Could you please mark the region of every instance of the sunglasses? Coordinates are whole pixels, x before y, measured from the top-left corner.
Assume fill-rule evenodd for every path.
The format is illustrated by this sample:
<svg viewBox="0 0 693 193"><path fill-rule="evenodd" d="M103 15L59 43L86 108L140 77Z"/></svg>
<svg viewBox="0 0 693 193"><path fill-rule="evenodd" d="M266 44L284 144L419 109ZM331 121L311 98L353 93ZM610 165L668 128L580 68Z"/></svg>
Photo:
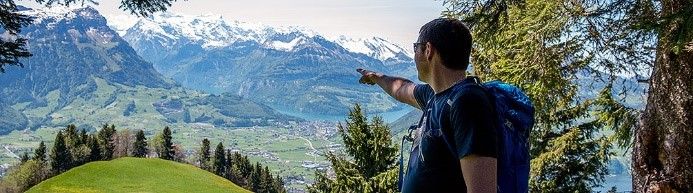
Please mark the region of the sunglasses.
<svg viewBox="0 0 693 193"><path fill-rule="evenodd" d="M428 42L415 42L417 43L413 43L413 47L415 51L418 50L419 47L426 44Z"/></svg>

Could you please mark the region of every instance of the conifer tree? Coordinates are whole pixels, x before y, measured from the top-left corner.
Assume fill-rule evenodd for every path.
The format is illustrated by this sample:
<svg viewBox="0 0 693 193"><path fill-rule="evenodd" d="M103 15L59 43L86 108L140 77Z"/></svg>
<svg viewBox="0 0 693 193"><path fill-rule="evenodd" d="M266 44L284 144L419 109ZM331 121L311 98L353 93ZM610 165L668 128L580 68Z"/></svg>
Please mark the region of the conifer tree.
<svg viewBox="0 0 693 193"><path fill-rule="evenodd" d="M29 153L25 152L20 156L20 164L22 164L29 160L30 159L28 154Z"/></svg>
<svg viewBox="0 0 693 193"><path fill-rule="evenodd" d="M67 149L71 152L72 158L72 163L71 167L75 167L85 163L89 161L88 157L90 153L89 148L85 145L85 141L83 141L80 132L74 124L71 124L66 127L64 134L65 141Z"/></svg>
<svg viewBox="0 0 693 193"><path fill-rule="evenodd" d="M204 169L209 171L210 169L209 165L210 159L210 143L208 139L206 138L202 140L202 145L198 154L198 161L200 168Z"/></svg>
<svg viewBox="0 0 693 193"><path fill-rule="evenodd" d="M242 168L243 163L242 162L242 157L239 152L236 152L228 156L232 158L228 161L231 163L231 168L230 166L229 171L230 169L229 178L227 178L236 184L242 187L245 187L245 183L243 179Z"/></svg>
<svg viewBox="0 0 693 193"><path fill-rule="evenodd" d="M250 182L249 186L253 192L267 192L266 188L265 190L262 174L263 173L262 166L258 161L255 165L256 166L252 167L252 171L250 175Z"/></svg>
<svg viewBox="0 0 693 193"><path fill-rule="evenodd" d="M75 149L80 143L80 138L76 126L72 124L71 124L66 127L64 134L65 141L68 148L69 149Z"/></svg>
<svg viewBox="0 0 693 193"><path fill-rule="evenodd" d="M80 132L80 144L85 144L85 145L87 144L88 136L86 129L81 129Z"/></svg>
<svg viewBox="0 0 693 193"><path fill-rule="evenodd" d="M246 187L250 187L250 180L252 172L254 168L254 167L250 162L246 154L241 157L241 169L240 167L241 175L241 179L246 186Z"/></svg>
<svg viewBox="0 0 693 193"><path fill-rule="evenodd" d="M222 176L225 178L229 180L234 181L232 180L233 170L232 172L234 166L233 161L233 155L231 151L227 149L225 154L226 156L225 161L227 162L223 165L225 165L225 176Z"/></svg>
<svg viewBox="0 0 693 193"><path fill-rule="evenodd" d="M102 126L102 128L98 133L98 142L100 147L100 151L102 155L101 160L108 160L112 159L114 150L115 149L115 145L113 142L113 137L116 133L116 130L114 125L109 126L106 124Z"/></svg>
<svg viewBox="0 0 693 193"><path fill-rule="evenodd" d="M51 169L54 174L59 174L63 172L68 170L72 164L72 156L69 150L67 149L62 131L58 131L54 143L54 145L50 153L51 163Z"/></svg>
<svg viewBox="0 0 693 193"><path fill-rule="evenodd" d="M288 191L284 188L284 184L283 179L281 176L278 175L273 179L272 184L272 190L273 188L274 192L281 193L285 193Z"/></svg>
<svg viewBox="0 0 693 193"><path fill-rule="evenodd" d="M275 189L274 183L274 179L268 167L269 166L265 166L262 172L263 184L264 187L268 193L277 193L279 189Z"/></svg>
<svg viewBox="0 0 693 193"><path fill-rule="evenodd" d="M41 141L37 149L35 149L34 154L35 155L31 158L34 160L36 160L40 163L45 164L46 162L46 147L43 141Z"/></svg>
<svg viewBox="0 0 693 193"><path fill-rule="evenodd" d="M395 164L397 148L393 146L390 135L390 131L381 118L376 117L369 123L367 119L363 114L360 105L356 104L354 108L350 112L346 123L346 127L340 124L338 127L338 131L345 145L345 149L348 156L340 155L327 152L327 159L331 162L336 178L328 178L326 173L322 172L316 172L316 182L307 189L311 192L395 192L397 187L398 169Z"/></svg>
<svg viewBox="0 0 693 193"><path fill-rule="evenodd" d="M136 135L135 141L133 145L134 148L133 149L132 155L135 157L146 157L148 153L146 138L144 133L143 130L139 130Z"/></svg>
<svg viewBox="0 0 693 193"><path fill-rule="evenodd" d="M97 136L93 134L90 134L87 141L87 146L88 146L90 150L89 161L98 161L102 159L101 147L99 144L99 140Z"/></svg>
<svg viewBox="0 0 693 193"><path fill-rule="evenodd" d="M167 160L174 160L174 152L172 140L172 134L170 128L166 126L163 131L161 137L162 135L162 140L160 145L161 147L160 152L158 152L159 156L159 158Z"/></svg>
<svg viewBox="0 0 693 193"><path fill-rule="evenodd" d="M662 0L572 1L488 0L477 1L461 0L447 0L443 2L449 9L443 13L449 17L461 18L471 26L476 50L472 56L475 74L490 79L500 79L517 84L529 93L537 108L537 123L532 138L532 190L550 189L558 192L577 191L588 191L603 179L605 163L610 154L608 144L612 143L624 148L633 147L633 182L635 192L641 192L656 189L666 192L690 192L693 188L693 169L686 166L693 162L693 143L689 139L693 137L693 133L688 131L693 122L689 113L693 106L693 84L690 80L693 64L693 19L693 2L688 0ZM629 94L624 86L617 86L619 78L648 84L647 106L638 123L639 111L623 104ZM597 85L606 85L601 88L589 87L585 89L576 85L580 77L587 77ZM602 90L595 96L581 97L577 92L581 90ZM604 137L592 134L601 129L606 129L614 135ZM646 92L635 92L636 96Z"/></svg>
<svg viewBox="0 0 693 193"><path fill-rule="evenodd" d="M215 150L213 160L213 167L214 173L220 176L225 176L226 166L226 159L224 147L222 143L223 142L219 142Z"/></svg>

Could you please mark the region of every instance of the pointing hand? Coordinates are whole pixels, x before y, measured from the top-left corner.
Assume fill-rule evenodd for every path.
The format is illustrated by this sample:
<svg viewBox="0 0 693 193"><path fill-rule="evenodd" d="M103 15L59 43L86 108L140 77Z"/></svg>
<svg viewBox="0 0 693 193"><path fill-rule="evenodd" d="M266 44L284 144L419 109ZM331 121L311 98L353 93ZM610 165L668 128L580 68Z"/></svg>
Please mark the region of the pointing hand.
<svg viewBox="0 0 693 193"><path fill-rule="evenodd" d="M363 84L367 84L372 85L376 84L378 77L379 79L382 75L382 74L367 70L359 68L356 70L363 76L359 79L359 83Z"/></svg>

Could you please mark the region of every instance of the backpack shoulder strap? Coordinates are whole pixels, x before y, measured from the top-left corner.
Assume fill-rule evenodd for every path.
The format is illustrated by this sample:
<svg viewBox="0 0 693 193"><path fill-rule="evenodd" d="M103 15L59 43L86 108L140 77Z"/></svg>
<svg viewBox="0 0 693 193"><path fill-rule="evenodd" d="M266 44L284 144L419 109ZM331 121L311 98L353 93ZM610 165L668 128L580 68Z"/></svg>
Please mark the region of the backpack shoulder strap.
<svg viewBox="0 0 693 193"><path fill-rule="evenodd" d="M452 110L453 104L455 101L464 91L460 91L467 88L468 87L477 87L481 89L485 92L487 91L482 85L482 84L481 80L477 77L476 76L472 76L468 78L472 78L473 82L467 83L464 85L455 87L453 91L456 94L452 95L452 97L447 99L446 104L447 104L449 108L448 115L448 121L452 121L452 114L449 112ZM443 141L452 155L456 158L458 158L457 152L455 146L453 145L445 134L445 132L441 131ZM454 138L451 139L454 140Z"/></svg>

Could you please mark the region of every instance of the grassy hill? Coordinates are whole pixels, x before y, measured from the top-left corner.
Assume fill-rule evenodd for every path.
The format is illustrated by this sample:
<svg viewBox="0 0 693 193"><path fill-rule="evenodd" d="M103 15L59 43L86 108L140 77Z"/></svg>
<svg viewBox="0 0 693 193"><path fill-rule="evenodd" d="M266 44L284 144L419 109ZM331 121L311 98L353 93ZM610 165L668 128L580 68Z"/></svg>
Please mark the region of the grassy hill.
<svg viewBox="0 0 693 193"><path fill-rule="evenodd" d="M203 170L190 165L159 159L129 158L121 158L111 161L106 161L92 162L70 170L62 174L49 179L35 186L28 191L29 193L40 192L159 192L250 192L242 188L223 178Z"/></svg>

